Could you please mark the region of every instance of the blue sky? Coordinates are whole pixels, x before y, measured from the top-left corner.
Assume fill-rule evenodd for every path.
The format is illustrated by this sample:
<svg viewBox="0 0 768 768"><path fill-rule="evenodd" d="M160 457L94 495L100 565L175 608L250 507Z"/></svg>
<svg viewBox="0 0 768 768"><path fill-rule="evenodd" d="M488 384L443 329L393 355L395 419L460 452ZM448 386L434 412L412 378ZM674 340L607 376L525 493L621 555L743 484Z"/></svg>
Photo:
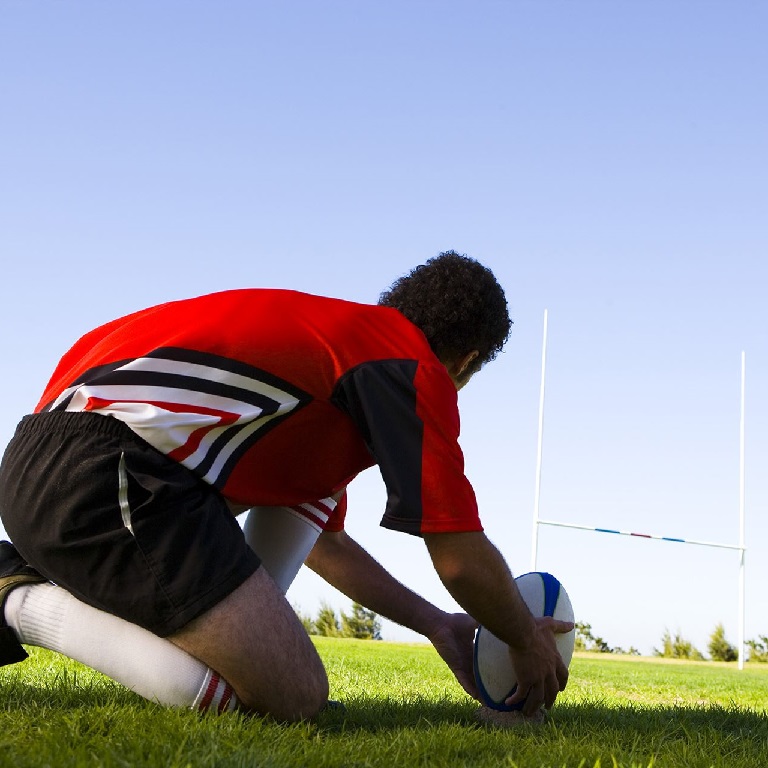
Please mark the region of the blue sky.
<svg viewBox="0 0 768 768"><path fill-rule="evenodd" d="M740 355L747 351L747 638L768 634L768 478L768 309L768 89L768 7L760 2L555 2L259 2L255 1L7 2L0 4L0 245L5 273L0 285L0 352L4 360L0 444L7 443L19 418L33 407L60 355L79 335L108 319L154 303L231 287L278 285L372 303L394 278L443 249L465 251L493 268L506 290L515 324L508 348L461 393L462 444L487 531L518 574L530 567L543 311L550 313L541 516L567 522L735 544L738 540ZM538 565L563 580L580 618L611 644L651 651L667 627L704 649L715 623L724 622L729 640L737 640L737 553L542 527ZM385 497L375 469L362 475L350 489L349 531L402 580L445 609L455 607L433 574L421 541L378 528ZM322 600L347 610L349 602L304 572L288 594L294 605L311 614ZM386 623L389 639L418 639Z"/></svg>

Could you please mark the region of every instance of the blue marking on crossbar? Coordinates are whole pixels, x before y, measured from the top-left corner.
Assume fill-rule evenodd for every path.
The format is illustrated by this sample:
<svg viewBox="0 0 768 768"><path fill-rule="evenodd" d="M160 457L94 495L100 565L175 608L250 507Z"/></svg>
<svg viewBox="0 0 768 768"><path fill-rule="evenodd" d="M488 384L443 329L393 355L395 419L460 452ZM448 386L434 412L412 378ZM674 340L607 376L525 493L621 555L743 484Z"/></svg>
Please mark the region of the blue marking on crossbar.
<svg viewBox="0 0 768 768"><path fill-rule="evenodd" d="M683 543L687 543L686 540L680 538L666 537L660 537L664 540L667 541Z"/></svg>
<svg viewBox="0 0 768 768"><path fill-rule="evenodd" d="M602 532L616 534L620 534L621 532L617 530L606 529L602 528L595 528L594 530L598 532Z"/></svg>

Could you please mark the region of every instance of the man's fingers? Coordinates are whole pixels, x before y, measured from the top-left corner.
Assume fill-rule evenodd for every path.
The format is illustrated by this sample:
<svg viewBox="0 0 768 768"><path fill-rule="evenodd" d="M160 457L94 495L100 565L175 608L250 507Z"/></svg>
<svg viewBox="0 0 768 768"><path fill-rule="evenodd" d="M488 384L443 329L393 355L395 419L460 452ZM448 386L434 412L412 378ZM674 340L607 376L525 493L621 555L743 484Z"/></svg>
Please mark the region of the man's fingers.
<svg viewBox="0 0 768 768"><path fill-rule="evenodd" d="M571 621L565 621L548 617L543 617L538 620L543 626L552 630L556 634L563 634L569 632L575 628L575 623Z"/></svg>
<svg viewBox="0 0 768 768"><path fill-rule="evenodd" d="M564 688L564 684L561 688L561 683L557 676L553 676L547 679L547 687L545 699L545 705L546 709L550 709L554 704L558 694Z"/></svg>
<svg viewBox="0 0 768 768"><path fill-rule="evenodd" d="M456 676L457 680L460 684L466 693L476 700L481 701L482 699L474 678L474 675L467 674L462 671L457 671Z"/></svg>
<svg viewBox="0 0 768 768"><path fill-rule="evenodd" d="M521 710L526 717L533 715L541 709L546 703L548 697L545 693L543 685L537 683L525 688L518 687L514 695L505 700L506 705L512 707L524 702ZM550 703L547 708L552 705Z"/></svg>
<svg viewBox="0 0 768 768"><path fill-rule="evenodd" d="M554 674L547 675L544 681L532 684L526 688L519 685L514 695L505 700L505 705L512 706L524 701L522 710L525 715L529 716L537 712L542 706L549 709L553 706L559 692L563 690L567 681L568 674L566 669L563 678Z"/></svg>
<svg viewBox="0 0 768 768"><path fill-rule="evenodd" d="M534 684L527 688L523 688L518 684L517 689L513 695L504 701L507 706L514 707L524 702L521 710L524 715L528 716L540 709L543 703L543 697L541 693L541 686Z"/></svg>

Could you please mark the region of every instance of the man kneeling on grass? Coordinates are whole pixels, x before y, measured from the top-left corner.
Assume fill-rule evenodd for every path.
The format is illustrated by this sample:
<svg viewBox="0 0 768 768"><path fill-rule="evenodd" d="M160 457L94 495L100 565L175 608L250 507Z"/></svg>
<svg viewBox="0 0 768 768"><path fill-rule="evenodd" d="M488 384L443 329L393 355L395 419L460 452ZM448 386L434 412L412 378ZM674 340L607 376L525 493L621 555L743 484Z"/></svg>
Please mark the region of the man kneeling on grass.
<svg viewBox="0 0 768 768"><path fill-rule="evenodd" d="M50 648L97 669L149 699L165 704L223 711L238 708L289 721L313 717L327 704L328 682L323 663L284 594L303 562L355 602L427 637L470 695L477 696L472 671L472 637L478 621L508 643L519 679L515 702L526 697L526 715L552 705L568 676L555 646L554 632L571 630L571 624L531 616L500 553L483 534L474 493L463 471L456 392L504 347L511 326L504 293L490 270L468 257L447 251L402 277L371 306L284 290L238 289L164 304L117 319L86 334L62 358L32 415L23 417L0 465L0 516L13 542L0 544L0 665L24 659L22 643ZM344 531L347 483L373 463L379 466L388 494L382 526L422 537L439 577L466 614L447 614L402 585ZM250 509L243 529L234 516Z"/></svg>

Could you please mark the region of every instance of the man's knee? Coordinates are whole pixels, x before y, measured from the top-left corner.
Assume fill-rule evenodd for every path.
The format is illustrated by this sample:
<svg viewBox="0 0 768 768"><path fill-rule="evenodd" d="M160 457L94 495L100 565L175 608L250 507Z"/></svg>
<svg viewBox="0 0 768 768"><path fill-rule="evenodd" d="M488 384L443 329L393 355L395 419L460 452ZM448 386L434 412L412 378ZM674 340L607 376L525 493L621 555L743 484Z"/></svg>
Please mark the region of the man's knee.
<svg viewBox="0 0 768 768"><path fill-rule="evenodd" d="M286 675L285 684L265 691L262 684L251 690L246 688L240 690L235 686L242 708L263 715L267 715L284 722L293 722L315 718L327 703L329 690L327 674L321 663L318 668L311 670L293 670L291 675Z"/></svg>
<svg viewBox="0 0 768 768"><path fill-rule="evenodd" d="M326 705L328 694L328 680L322 661L295 612L264 568L260 568L223 601L168 638L218 672L232 686L243 708L281 720L294 721L313 717Z"/></svg>

